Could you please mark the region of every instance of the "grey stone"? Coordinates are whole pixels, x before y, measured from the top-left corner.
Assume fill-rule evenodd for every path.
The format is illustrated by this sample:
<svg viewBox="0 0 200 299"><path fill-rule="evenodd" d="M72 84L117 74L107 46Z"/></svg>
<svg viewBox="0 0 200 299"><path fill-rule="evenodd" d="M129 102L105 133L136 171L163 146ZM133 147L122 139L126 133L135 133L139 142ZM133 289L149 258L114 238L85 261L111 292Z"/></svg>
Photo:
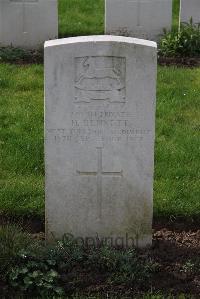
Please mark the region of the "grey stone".
<svg viewBox="0 0 200 299"><path fill-rule="evenodd" d="M37 48L43 45L46 40L53 39L57 38L58 34L58 21L57 0L0 0L0 46L11 46L26 48Z"/></svg>
<svg viewBox="0 0 200 299"><path fill-rule="evenodd" d="M106 34L110 34L119 35L129 36L157 41L163 33L163 29L171 30L172 18L172 0L106 0L106 18L105 28Z"/></svg>
<svg viewBox="0 0 200 299"><path fill-rule="evenodd" d="M152 236L152 210L154 155L156 79L156 43L148 41L124 37L110 36L92 36L56 40L45 43L45 150L46 172L46 236L49 241L53 238L59 238L68 233L74 236L97 242L97 235L99 239L110 238L114 244L120 243L132 245L130 238L134 240L135 245L141 247L151 244Z"/></svg>
<svg viewBox="0 0 200 299"><path fill-rule="evenodd" d="M194 23L200 23L200 1L198 0L181 0L180 13L180 22L190 22L191 17L192 18Z"/></svg>

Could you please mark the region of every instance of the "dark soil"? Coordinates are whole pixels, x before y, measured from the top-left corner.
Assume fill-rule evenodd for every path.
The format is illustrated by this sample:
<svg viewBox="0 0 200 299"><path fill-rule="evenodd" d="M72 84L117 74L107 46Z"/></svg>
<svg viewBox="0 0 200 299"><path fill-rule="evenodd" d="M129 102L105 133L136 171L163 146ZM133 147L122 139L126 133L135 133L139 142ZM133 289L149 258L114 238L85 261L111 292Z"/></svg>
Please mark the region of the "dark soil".
<svg viewBox="0 0 200 299"><path fill-rule="evenodd" d="M158 56L158 65L169 66L173 65L171 66L186 67L199 67L200 65L200 57L166 57Z"/></svg>
<svg viewBox="0 0 200 299"><path fill-rule="evenodd" d="M174 221L165 218L161 220L155 219L153 226L154 232L153 241L153 245L151 249L139 250L140 255L150 256L154 262L158 264L158 271L154 274L150 288L155 292L160 291L164 293L181 294L179 293L191 294L195 295L195 298L200 298L200 224L198 221L183 219L185 218ZM118 294L120 293L130 295L133 291L122 286L113 287L109 286L104 283L104 278L94 274L93 276L87 277L87 273L78 273L76 271L70 275L78 275L80 281L82 281L81 276L84 276L83 293L109 292ZM44 239L44 221L38 218L30 218L26 217L18 219L11 219L10 217L0 216L0 224L2 224L14 222L23 226L27 230L32 233L34 238Z"/></svg>
<svg viewBox="0 0 200 299"><path fill-rule="evenodd" d="M193 230L188 231L187 229L182 231L170 230L164 228L159 230L155 230L154 235L154 239L153 248L149 251L154 261L158 262L160 266L160 272L157 273L154 278L152 284L155 289L166 290L171 291L174 293L179 293L200 294L200 228L192 231Z"/></svg>

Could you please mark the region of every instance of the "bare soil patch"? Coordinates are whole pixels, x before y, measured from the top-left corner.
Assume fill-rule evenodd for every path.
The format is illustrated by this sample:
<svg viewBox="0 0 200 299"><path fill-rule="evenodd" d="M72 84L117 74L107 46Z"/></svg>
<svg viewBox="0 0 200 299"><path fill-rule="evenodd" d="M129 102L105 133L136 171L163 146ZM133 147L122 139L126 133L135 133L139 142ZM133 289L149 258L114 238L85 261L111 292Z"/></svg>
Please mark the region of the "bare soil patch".
<svg viewBox="0 0 200 299"><path fill-rule="evenodd" d="M166 57L158 56L158 63L159 65L168 66L188 67L199 67L200 65L200 57Z"/></svg>

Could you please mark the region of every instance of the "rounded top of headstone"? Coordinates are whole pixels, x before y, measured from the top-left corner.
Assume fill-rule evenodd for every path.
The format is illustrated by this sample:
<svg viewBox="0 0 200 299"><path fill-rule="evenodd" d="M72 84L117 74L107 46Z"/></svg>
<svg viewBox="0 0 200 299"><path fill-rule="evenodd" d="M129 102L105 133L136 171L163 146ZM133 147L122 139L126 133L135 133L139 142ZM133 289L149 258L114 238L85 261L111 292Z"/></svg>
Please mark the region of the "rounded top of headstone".
<svg viewBox="0 0 200 299"><path fill-rule="evenodd" d="M87 43L95 42L93 43L102 42L116 42L120 43L133 44L137 45L150 47L155 48L157 48L157 43L152 41L141 39L129 37L120 36L104 35L97 35L93 36L84 36L74 37L59 39L54 40L46 41L44 46L45 48L50 47L63 45L79 43Z"/></svg>

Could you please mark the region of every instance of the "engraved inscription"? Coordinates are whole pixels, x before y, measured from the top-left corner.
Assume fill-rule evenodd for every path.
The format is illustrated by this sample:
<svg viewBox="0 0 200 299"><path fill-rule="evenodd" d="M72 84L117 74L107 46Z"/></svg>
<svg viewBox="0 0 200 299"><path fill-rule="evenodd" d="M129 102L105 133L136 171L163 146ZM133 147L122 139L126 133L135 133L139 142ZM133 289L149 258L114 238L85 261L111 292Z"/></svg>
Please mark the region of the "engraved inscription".
<svg viewBox="0 0 200 299"><path fill-rule="evenodd" d="M107 172L103 171L102 152L102 147L98 147L96 148L97 150L97 171L90 172L88 171L81 171L77 170L77 174L84 176L96 176L97 178L97 203L98 207L97 209L99 213L99 218L101 218L102 204L102 177L105 176L116 176L121 177L123 176L123 172L122 170L118 172Z"/></svg>
<svg viewBox="0 0 200 299"><path fill-rule="evenodd" d="M152 135L152 131L145 127L137 127L134 123L135 115L129 112L125 111L92 111L88 110L87 112L79 111L72 111L69 115L70 120L67 128L47 128L47 134L46 139L51 142L55 142L57 144L64 144L69 142L80 143L95 142L99 143L103 142L116 143L128 143L138 141L142 141Z"/></svg>
<svg viewBox="0 0 200 299"><path fill-rule="evenodd" d="M123 57L97 56L87 57L75 57L75 103L90 103L96 101L108 101L114 103L124 103L126 100L126 59Z"/></svg>

